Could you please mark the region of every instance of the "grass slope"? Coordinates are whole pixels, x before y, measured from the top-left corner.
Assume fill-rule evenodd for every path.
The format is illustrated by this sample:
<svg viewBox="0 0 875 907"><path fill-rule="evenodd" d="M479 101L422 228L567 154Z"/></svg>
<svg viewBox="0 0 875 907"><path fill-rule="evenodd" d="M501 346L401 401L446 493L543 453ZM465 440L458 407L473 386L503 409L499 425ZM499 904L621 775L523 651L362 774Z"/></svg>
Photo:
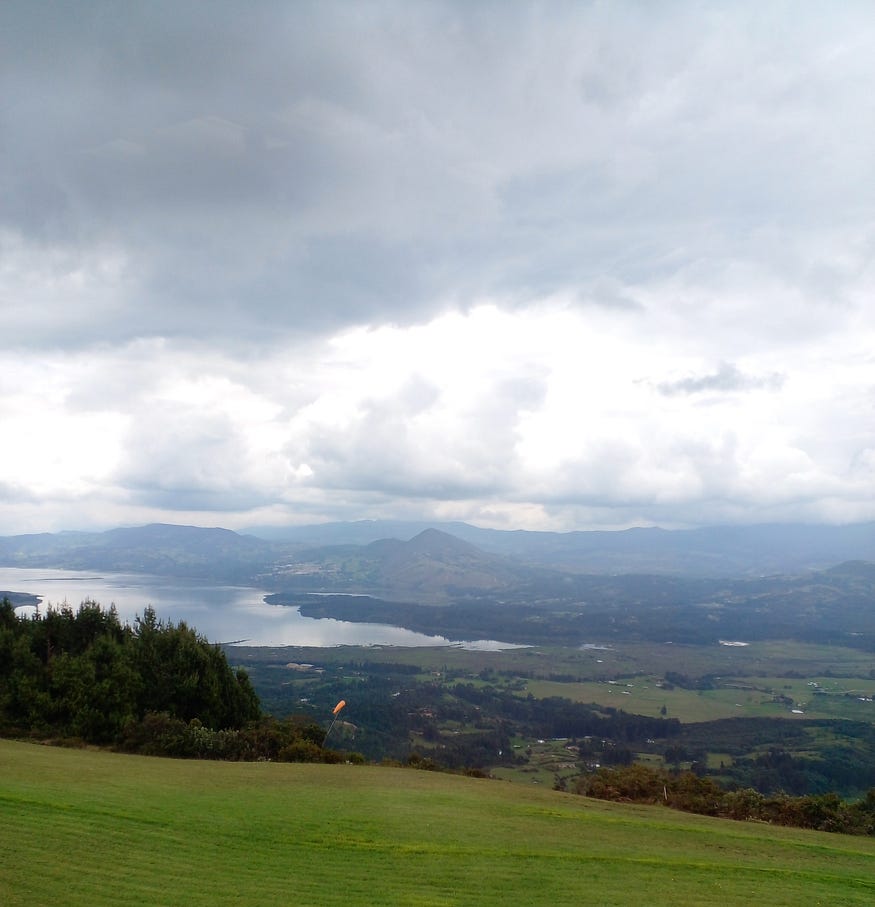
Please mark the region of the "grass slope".
<svg viewBox="0 0 875 907"><path fill-rule="evenodd" d="M576 904L723 905L871 904L875 898L875 840L705 819L663 809L613 805L539 789L407 770L373 767L185 762L59 749L0 740L0 903L7 905L229 905L439 905Z"/></svg>

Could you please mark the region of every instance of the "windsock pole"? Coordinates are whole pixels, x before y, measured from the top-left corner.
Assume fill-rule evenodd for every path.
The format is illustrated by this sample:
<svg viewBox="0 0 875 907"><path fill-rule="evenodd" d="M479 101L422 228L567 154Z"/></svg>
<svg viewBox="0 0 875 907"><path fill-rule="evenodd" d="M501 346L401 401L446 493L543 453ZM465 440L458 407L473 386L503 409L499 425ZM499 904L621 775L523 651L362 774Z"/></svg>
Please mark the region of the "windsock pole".
<svg viewBox="0 0 875 907"><path fill-rule="evenodd" d="M324 738L322 743L323 749L327 739L337 720L339 714L346 704L345 700L340 700L334 708L332 712L334 717Z"/></svg>

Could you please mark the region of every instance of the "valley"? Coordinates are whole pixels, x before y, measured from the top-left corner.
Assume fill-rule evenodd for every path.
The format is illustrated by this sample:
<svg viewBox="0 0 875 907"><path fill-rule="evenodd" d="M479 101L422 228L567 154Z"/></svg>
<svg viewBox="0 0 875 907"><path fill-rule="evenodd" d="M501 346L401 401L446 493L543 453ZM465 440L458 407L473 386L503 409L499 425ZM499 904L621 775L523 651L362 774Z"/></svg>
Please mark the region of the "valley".
<svg viewBox="0 0 875 907"><path fill-rule="evenodd" d="M473 769L516 781L566 787L598 766L640 763L707 774L724 784L807 793L829 791L858 797L875 784L875 538L873 527L822 527L783 533L779 526L727 531L479 535L494 548L490 552L434 526L407 526L402 538L370 538L391 528L369 523L314 527L279 538L243 537L225 530L156 526L102 533L0 539L0 563L98 571L125 566L155 577L184 579L194 594L205 581L253 585L267 603L236 608L245 623L219 638L232 664L246 669L266 711L278 717L302 715L319 723L341 697L350 704L337 728L336 745L359 751L369 760L419 760L436 767ZM328 637L314 645L298 626L398 627L412 636L392 644L338 645ZM173 612L193 625L216 618L219 598L211 594L195 608ZM634 572L644 564L676 565L684 546L700 567L687 573ZM790 566L793 547L809 566L801 572L757 575L764 557ZM512 648L450 645L445 641L500 640ZM258 646L245 645L256 620L264 622ZM279 636L284 612L300 621ZM577 550L576 570L558 569ZM611 571L622 553L627 571ZM586 572L597 556L603 570ZM477 531L449 525L470 538Z"/></svg>

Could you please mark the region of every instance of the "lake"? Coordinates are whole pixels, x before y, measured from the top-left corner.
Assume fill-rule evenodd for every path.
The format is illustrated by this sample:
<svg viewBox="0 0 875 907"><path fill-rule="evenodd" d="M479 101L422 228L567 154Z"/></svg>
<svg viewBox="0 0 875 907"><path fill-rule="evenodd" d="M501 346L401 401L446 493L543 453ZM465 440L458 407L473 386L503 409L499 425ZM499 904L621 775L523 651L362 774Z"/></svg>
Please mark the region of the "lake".
<svg viewBox="0 0 875 907"><path fill-rule="evenodd" d="M411 647L452 645L487 651L516 647L493 640L453 641L440 636L429 636L394 626L303 617L297 607L269 605L264 601L266 591L250 587L232 586L137 574L100 574L76 571L0 567L0 590L41 596L43 607L68 604L75 610L84 599L96 601L106 608L115 603L121 621L130 623L148 607L153 607L159 619L176 623L184 621L214 643L238 643L253 646L291 646L330 647L342 645L363 646L381 645Z"/></svg>

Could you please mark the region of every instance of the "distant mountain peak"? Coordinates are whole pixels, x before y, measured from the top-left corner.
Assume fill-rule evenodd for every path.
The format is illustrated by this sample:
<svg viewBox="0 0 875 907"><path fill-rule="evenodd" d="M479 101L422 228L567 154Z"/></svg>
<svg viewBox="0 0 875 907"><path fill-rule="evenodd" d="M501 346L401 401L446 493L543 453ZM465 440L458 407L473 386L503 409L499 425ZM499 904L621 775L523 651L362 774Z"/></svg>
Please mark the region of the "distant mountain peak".
<svg viewBox="0 0 875 907"><path fill-rule="evenodd" d="M470 554L475 553L486 556L479 548L451 534L435 528L427 528L404 544L412 550L436 552L440 551Z"/></svg>
<svg viewBox="0 0 875 907"><path fill-rule="evenodd" d="M494 555L488 554L478 547L451 534L435 528L427 528L405 542L394 538L379 539L364 546L371 554L382 556L391 556L395 558L408 558L412 556L428 556L438 559L450 557L460 557L488 559L494 559Z"/></svg>

